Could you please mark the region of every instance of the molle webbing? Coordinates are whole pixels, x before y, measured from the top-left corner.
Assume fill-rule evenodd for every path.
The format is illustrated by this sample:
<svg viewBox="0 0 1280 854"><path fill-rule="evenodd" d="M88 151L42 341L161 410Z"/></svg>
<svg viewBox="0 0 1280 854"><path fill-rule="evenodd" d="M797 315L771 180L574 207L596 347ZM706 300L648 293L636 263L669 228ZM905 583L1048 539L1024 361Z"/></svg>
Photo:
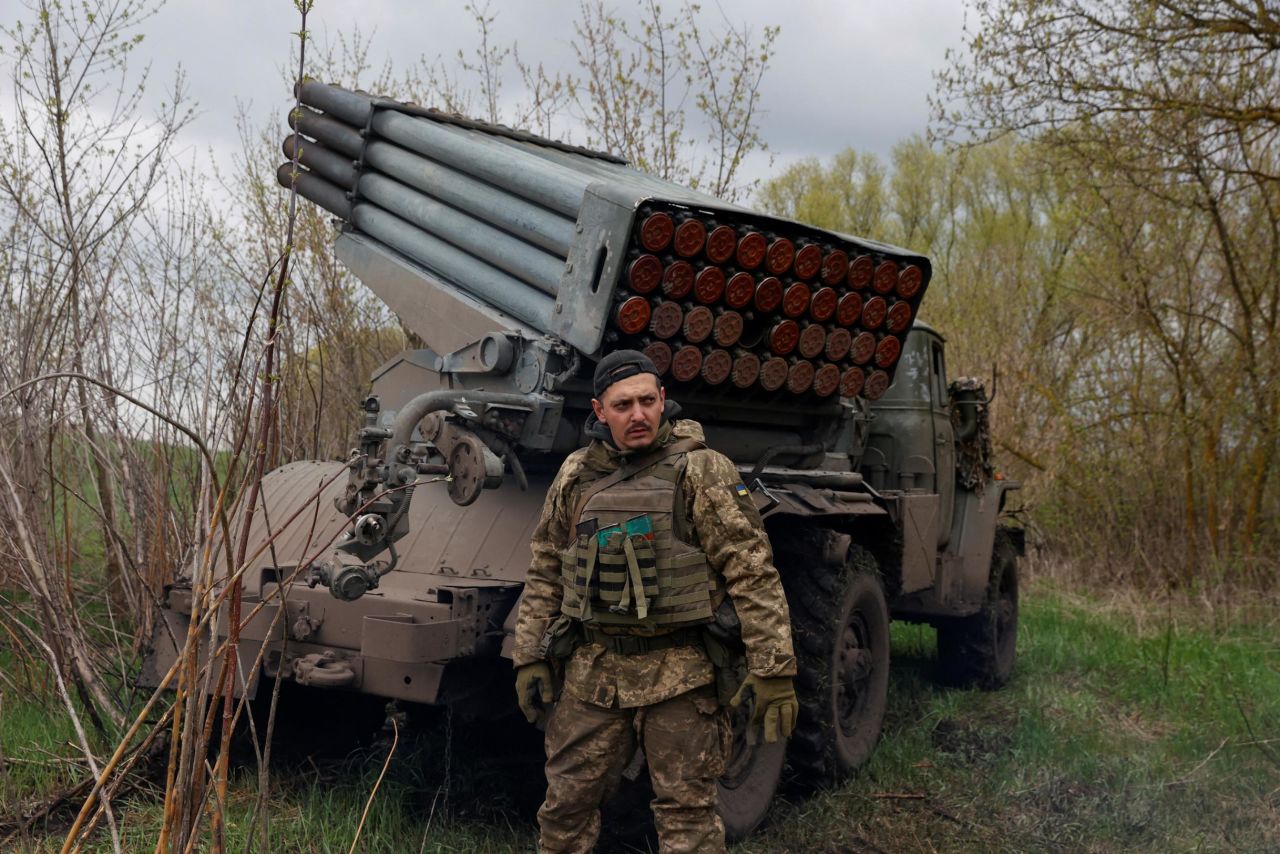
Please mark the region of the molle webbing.
<svg viewBox="0 0 1280 854"><path fill-rule="evenodd" d="M562 555L562 578L565 590L562 612L589 625L668 627L702 624L710 620L717 586L704 552L676 538L673 528L674 514L686 511L674 505L687 451L703 444L689 440L666 446L674 452L654 457L643 467L630 465L627 477L616 477L617 473L587 486L579 500L577 521L595 520L598 532L618 527L599 537L595 533L580 535ZM645 534L627 534L628 520L647 519Z"/></svg>
<svg viewBox="0 0 1280 854"><path fill-rule="evenodd" d="M583 486L573 514L571 518L575 523L582 518L585 507L592 497L613 485L629 478L657 463L672 457L681 456L687 452L705 447L704 443L696 439L682 439L627 461L616 470L604 477Z"/></svg>

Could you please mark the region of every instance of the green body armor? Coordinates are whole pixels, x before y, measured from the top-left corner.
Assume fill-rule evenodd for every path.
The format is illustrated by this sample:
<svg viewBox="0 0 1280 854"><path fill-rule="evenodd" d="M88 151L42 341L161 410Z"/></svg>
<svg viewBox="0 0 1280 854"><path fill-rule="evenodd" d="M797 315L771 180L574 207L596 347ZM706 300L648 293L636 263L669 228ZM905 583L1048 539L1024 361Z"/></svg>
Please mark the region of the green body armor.
<svg viewBox="0 0 1280 854"><path fill-rule="evenodd" d="M561 554L563 597L560 612L589 626L674 628L711 622L715 603L724 597L721 584L703 551L681 539L690 529L679 487L687 455L680 453L654 463L635 474L591 495L584 505L572 540Z"/></svg>

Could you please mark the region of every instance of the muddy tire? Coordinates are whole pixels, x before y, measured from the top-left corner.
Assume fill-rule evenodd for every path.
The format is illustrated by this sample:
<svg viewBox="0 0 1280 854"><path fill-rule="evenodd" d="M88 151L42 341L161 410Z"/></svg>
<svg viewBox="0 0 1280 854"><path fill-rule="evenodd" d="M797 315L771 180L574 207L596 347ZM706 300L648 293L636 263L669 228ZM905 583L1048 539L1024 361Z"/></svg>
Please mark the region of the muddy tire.
<svg viewBox="0 0 1280 854"><path fill-rule="evenodd" d="M1016 660L1016 639L1019 609L1018 598L1017 553L1011 538L1003 531L998 530L995 536L989 582L983 607L977 614L940 623L937 630L937 644L939 677L944 683L960 687L976 686L985 690L996 690L1006 685L1013 673Z"/></svg>
<svg viewBox="0 0 1280 854"><path fill-rule="evenodd" d="M779 786L786 757L786 746L785 742L749 744L746 735L747 711L745 706L733 712L733 745L724 773L718 782L718 812L725 826L727 840L731 843L743 840L759 826L766 816Z"/></svg>
<svg viewBox="0 0 1280 854"><path fill-rule="evenodd" d="M791 542L778 556L789 602L798 667L797 690L800 702L799 720L789 746L789 760L801 786L822 785L839 781L863 765L870 757L879 739L886 706L890 656L889 613L876 559L862 547L849 545L842 561L830 557L833 545L843 546L847 539L821 530L797 550Z"/></svg>

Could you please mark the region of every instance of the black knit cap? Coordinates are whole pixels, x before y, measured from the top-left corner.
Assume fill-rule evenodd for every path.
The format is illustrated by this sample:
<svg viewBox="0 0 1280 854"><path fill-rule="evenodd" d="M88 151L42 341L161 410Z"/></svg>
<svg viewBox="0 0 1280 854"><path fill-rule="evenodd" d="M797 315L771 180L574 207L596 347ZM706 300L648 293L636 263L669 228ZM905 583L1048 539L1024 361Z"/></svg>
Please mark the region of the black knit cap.
<svg viewBox="0 0 1280 854"><path fill-rule="evenodd" d="M644 373L652 374L661 383L659 372L653 362L641 351L624 349L612 352L602 358L596 366L593 381L594 398L599 399L606 389L616 382Z"/></svg>

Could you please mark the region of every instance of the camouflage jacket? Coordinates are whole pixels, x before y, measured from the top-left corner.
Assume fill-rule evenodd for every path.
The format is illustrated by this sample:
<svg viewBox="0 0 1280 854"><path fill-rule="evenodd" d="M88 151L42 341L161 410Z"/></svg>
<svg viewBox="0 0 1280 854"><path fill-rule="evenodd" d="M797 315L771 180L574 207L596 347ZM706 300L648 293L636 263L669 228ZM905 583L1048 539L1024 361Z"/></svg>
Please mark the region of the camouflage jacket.
<svg viewBox="0 0 1280 854"><path fill-rule="evenodd" d="M720 574L739 617L750 671L762 677L795 675L788 608L761 519L749 498L739 497L740 476L730 459L712 449L689 452L682 486L689 527L714 570ZM549 622L559 614L562 593L559 555L576 521L569 518L578 502L578 485L585 470L598 477L616 470L625 458L614 446L598 440L568 456L550 487L531 543L532 559L518 613L512 662L518 666L539 660L537 646ZM704 652L696 647L679 647L629 655L612 652L594 643L579 647L565 666L565 689L581 700L603 706L633 707L656 703L713 681L714 671ZM657 441L663 445L682 438L704 439L701 425L686 419L663 425Z"/></svg>

